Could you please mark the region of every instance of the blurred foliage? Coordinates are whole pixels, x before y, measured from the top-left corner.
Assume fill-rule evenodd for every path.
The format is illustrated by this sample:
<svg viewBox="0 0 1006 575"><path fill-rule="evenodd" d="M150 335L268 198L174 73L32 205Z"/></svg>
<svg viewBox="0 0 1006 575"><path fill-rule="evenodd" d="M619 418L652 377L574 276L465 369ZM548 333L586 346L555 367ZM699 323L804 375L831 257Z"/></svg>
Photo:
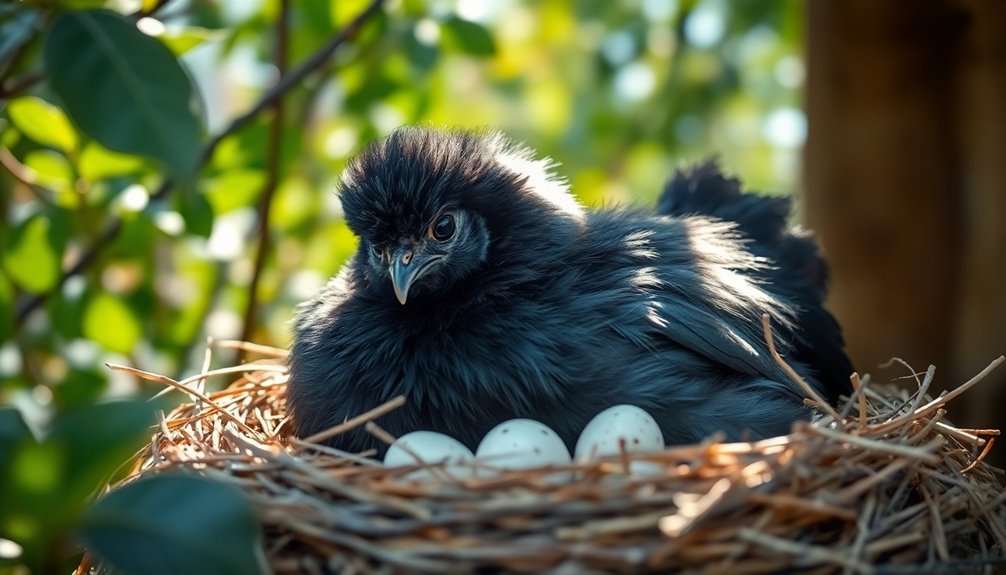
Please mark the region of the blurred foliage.
<svg viewBox="0 0 1006 575"><path fill-rule="evenodd" d="M81 503L130 451L154 412L108 398L153 394L157 390L104 368L103 362L127 363L171 376L192 372L207 336L231 338L241 335L259 238L257 205L269 181L276 184L270 207L271 241L267 248L250 334L259 343L285 346L293 307L314 293L355 249L355 240L341 219L334 191L341 168L358 147L404 123L499 128L559 162L575 193L587 204L653 202L673 168L715 152L754 189L792 192L804 127L800 108L802 4L793 2L702 0L557 1L393 0L313 74L285 94L285 129L275 146L270 146L270 110L223 139L203 166L201 151L234 117L247 111L276 82L275 53L281 1L226 2L209 0L62 0L0 4L0 403L16 407L0 409L0 572L21 561L35 569L54 568L48 555L79 536ZM289 61L291 70L329 41L369 3L358 0L289 0ZM101 247L76 276L64 274L97 242ZM113 441L103 425L85 425L83 417L122 423ZM38 294L47 296L42 306L21 320L19 310ZM21 559L4 556L4 539L20 545ZM130 503L126 494L93 513ZM107 542L107 535L83 532L84 539Z"/></svg>

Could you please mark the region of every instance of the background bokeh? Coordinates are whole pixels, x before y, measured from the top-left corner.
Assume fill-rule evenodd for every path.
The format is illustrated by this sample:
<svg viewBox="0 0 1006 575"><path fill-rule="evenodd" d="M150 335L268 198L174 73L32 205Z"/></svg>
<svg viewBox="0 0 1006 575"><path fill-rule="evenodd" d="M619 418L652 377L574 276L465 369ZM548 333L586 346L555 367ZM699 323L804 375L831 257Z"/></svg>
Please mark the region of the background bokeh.
<svg viewBox="0 0 1006 575"><path fill-rule="evenodd" d="M249 332L255 341L285 347L292 308L315 292L356 247L341 218L334 190L343 165L360 146L405 123L498 128L558 161L576 196L589 205L651 203L674 168L717 153L728 171L741 174L749 186L772 193L792 193L798 185L800 150L806 131L803 112L802 5L796 2L680 2L661 0L572 2L408 0L392 3L313 77L288 93L284 112L286 120L270 220L271 236L251 332L243 330L259 222L255 206L268 179L269 112L222 143L193 186L209 202L209 211L149 198L160 182L157 163L135 156L113 155L62 118L58 123L75 145L65 149L37 139L15 113L19 99L42 98L56 117L62 104L43 81L11 99L3 114L3 141L11 162L36 175L33 187L0 170L4 233L9 251L34 252L38 257L7 257L0 281L6 307L26 293L54 290L59 265L73 260L113 216L125 219L125 229L84 273L71 279L22 325L9 327L0 354L2 397L30 410L136 391L137 380L108 372L103 362L123 363L174 376L191 373L198 365L206 337L235 338ZM180 57L198 86L209 134L220 132L230 119L248 109L278 79L274 58L279 2L192 2L170 2L138 23L140 29L165 41ZM365 7L365 1L290 1L289 63L297 65ZM124 14L142 7L111 3ZM31 70L30 52L17 63ZM13 237L33 225L27 239Z"/></svg>

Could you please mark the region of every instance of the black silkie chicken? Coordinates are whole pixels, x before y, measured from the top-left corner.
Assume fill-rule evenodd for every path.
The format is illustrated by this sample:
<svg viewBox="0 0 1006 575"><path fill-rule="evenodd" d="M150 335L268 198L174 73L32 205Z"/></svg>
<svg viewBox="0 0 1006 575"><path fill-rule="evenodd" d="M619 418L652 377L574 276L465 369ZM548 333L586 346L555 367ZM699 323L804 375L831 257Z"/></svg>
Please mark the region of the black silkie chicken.
<svg viewBox="0 0 1006 575"><path fill-rule="evenodd" d="M838 324L822 306L828 272L813 240L807 233L787 229L789 199L742 194L737 180L724 177L713 162L674 175L660 198L657 215L628 210L585 210L570 195L564 182L552 175L550 162L498 135L405 128L363 151L344 171L340 195L348 225L360 239L357 254L317 297L300 307L291 354L288 402L296 435L317 433L403 393L407 405L377 420L396 437L417 429L443 432L474 448L487 431L506 418L529 417L551 426L571 448L588 420L607 407L625 403L641 406L657 420L668 444L696 442L721 429L732 439L787 434L793 421L811 416L800 391L770 358L762 333L761 315L770 314L780 351L817 391L832 401L849 391L849 365ZM368 433L358 430L333 438L332 445L350 451L385 447Z"/></svg>

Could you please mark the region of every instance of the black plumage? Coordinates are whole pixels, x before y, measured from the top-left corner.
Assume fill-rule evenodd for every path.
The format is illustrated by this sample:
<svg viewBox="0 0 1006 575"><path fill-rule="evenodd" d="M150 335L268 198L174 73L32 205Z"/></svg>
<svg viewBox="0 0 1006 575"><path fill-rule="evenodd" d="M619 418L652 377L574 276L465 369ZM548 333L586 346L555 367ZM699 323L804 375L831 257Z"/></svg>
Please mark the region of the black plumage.
<svg viewBox="0 0 1006 575"><path fill-rule="evenodd" d="M499 135L407 128L364 150L344 171L340 195L347 223L361 241L354 257L318 296L301 306L295 325L288 399L296 433L303 436L323 430L402 393L407 405L378 420L393 435L427 429L449 434L473 448L491 427L508 418L529 417L550 425L571 446L591 417L612 404L640 405L657 419L669 444L697 441L721 429L731 438L769 436L788 432L792 421L810 416L800 392L771 359L761 333L761 315L770 314L781 350L814 388L833 400L848 390L849 366L838 325L822 305L828 271L811 236L788 228L789 199L743 194L737 181L723 176L713 162L674 175L662 194L656 215L634 210L586 210L576 203L549 163ZM332 443L349 451L381 446L371 435L359 430L336 437Z"/></svg>

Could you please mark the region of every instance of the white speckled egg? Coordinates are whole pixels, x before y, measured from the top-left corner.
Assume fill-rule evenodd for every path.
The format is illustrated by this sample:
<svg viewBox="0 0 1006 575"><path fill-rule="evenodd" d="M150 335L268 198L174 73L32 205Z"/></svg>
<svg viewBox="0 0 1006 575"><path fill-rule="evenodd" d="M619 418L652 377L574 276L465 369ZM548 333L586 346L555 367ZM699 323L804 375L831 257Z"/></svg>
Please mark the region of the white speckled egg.
<svg viewBox="0 0 1006 575"><path fill-rule="evenodd" d="M610 407L596 415L587 425L582 432L575 448L575 459L581 461L615 455L621 452L620 439L624 438L626 453L645 453L661 451L665 446L662 433L654 418L637 406L623 404Z"/></svg>
<svg viewBox="0 0 1006 575"><path fill-rule="evenodd" d="M425 463L470 464L475 457L472 451L452 437L432 431L414 431L399 438L389 448L383 460L384 467L410 466ZM465 465L448 465L445 470L454 477L471 476L471 469ZM424 469L403 476L409 480L429 479L437 477L431 471ZM417 461L403 446L420 457L422 462Z"/></svg>
<svg viewBox="0 0 1006 575"><path fill-rule="evenodd" d="M547 425L531 419L513 419L501 423L489 431L481 441L476 451L478 461L488 466L506 469L524 469L548 466L560 466L572 464L569 452L561 438Z"/></svg>

